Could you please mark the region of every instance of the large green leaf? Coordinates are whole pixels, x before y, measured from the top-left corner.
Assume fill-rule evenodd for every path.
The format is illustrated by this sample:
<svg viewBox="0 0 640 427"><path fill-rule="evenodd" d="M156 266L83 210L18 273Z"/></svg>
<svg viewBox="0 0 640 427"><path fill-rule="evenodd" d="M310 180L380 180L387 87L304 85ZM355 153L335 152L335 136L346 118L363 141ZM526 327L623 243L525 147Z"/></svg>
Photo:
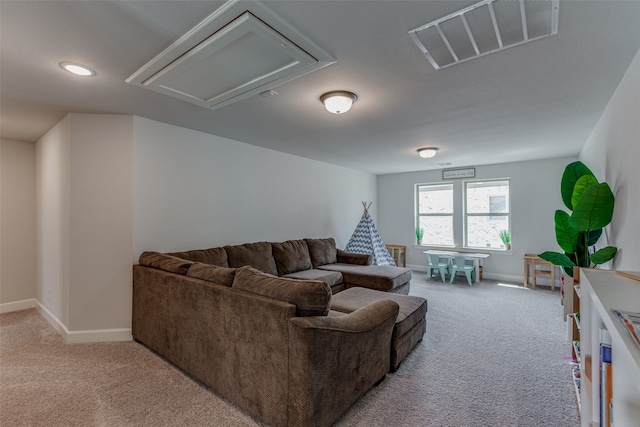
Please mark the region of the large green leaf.
<svg viewBox="0 0 640 427"><path fill-rule="evenodd" d="M585 189L578 203L574 208L573 212L569 220L569 224L577 230L586 232L602 228L611 222L615 199L607 182L593 185Z"/></svg>
<svg viewBox="0 0 640 427"><path fill-rule="evenodd" d="M575 210L575 207L578 203L582 195L587 188L593 185L597 185L598 183L597 179L592 175L584 175L578 179L575 184L571 202Z"/></svg>
<svg viewBox="0 0 640 427"><path fill-rule="evenodd" d="M592 246L596 244L603 232L602 228L598 229L589 231L588 240L588 246Z"/></svg>
<svg viewBox="0 0 640 427"><path fill-rule="evenodd" d="M546 261L550 262L555 265L565 267L571 268L576 265L567 255L556 252L551 251L547 251L537 255Z"/></svg>
<svg viewBox="0 0 640 427"><path fill-rule="evenodd" d="M585 175L593 175L590 169L580 161L576 161L567 165L563 173L561 181L561 193L562 199L565 205L569 210L574 211L572 200L575 185L579 178Z"/></svg>
<svg viewBox="0 0 640 427"><path fill-rule="evenodd" d="M562 210L557 210L554 217L555 223L556 240L561 248L568 253L576 253L576 247L579 241L579 232L569 224L570 215Z"/></svg>
<svg viewBox="0 0 640 427"><path fill-rule="evenodd" d="M612 246L608 246L601 249L592 254L590 258L592 263L596 265L605 263L613 258L617 252L617 248Z"/></svg>

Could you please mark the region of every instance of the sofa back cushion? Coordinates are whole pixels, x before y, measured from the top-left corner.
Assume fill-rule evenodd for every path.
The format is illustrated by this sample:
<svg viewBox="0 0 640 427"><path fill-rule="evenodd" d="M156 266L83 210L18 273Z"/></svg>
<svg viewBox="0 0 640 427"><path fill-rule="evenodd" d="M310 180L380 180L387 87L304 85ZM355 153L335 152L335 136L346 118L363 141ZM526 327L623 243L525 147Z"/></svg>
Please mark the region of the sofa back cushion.
<svg viewBox="0 0 640 427"><path fill-rule="evenodd" d="M221 247L207 249L193 250L182 252L169 253L167 254L188 260L201 263L215 265L223 267L229 267L227 255L225 249Z"/></svg>
<svg viewBox="0 0 640 427"><path fill-rule="evenodd" d="M314 268L323 265L337 263L337 251L335 241L333 238L326 238L324 239L304 239L307 243L312 264Z"/></svg>
<svg viewBox="0 0 640 427"><path fill-rule="evenodd" d="M193 262L170 255L149 251L144 251L139 258L139 264L146 267L150 267L182 275L186 275Z"/></svg>
<svg viewBox="0 0 640 427"><path fill-rule="evenodd" d="M192 264L187 272L187 276L212 282L230 287L231 287L235 276L236 269L232 268L221 267L213 265L196 262Z"/></svg>
<svg viewBox="0 0 640 427"><path fill-rule="evenodd" d="M272 251L276 264L278 275L280 276L305 270L311 269L312 265L307 244L304 240L290 240L280 243L272 243Z"/></svg>
<svg viewBox="0 0 640 427"><path fill-rule="evenodd" d="M251 266L263 272L274 275L278 274L275 261L272 252L272 247L270 242L256 242L224 247L227 253L229 267L236 268L244 266Z"/></svg>
<svg viewBox="0 0 640 427"><path fill-rule="evenodd" d="M331 302L331 290L325 282L313 280L301 280L279 277L268 274L251 267L246 266L237 269L232 288L290 303L297 307L297 316L324 316L328 314Z"/></svg>

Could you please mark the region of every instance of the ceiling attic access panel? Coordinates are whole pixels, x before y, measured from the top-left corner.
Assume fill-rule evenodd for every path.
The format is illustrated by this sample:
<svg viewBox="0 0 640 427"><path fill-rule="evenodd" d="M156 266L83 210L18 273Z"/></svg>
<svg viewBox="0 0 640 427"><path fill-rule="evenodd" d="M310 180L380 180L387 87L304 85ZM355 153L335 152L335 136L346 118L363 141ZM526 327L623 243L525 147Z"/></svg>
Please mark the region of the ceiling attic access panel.
<svg viewBox="0 0 640 427"><path fill-rule="evenodd" d="M259 2L251 2L253 11L246 8L239 10L240 2L234 1L228 3L189 32L127 79L127 82L210 109L217 109L270 89L335 62L323 51L291 26ZM254 12L261 13L259 19Z"/></svg>

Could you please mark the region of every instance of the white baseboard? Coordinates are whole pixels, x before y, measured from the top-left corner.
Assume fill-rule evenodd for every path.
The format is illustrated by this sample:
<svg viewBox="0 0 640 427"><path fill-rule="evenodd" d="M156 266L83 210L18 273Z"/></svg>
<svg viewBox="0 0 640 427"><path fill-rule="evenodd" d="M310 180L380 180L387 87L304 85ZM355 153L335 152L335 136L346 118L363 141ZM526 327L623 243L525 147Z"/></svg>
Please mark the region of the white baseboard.
<svg viewBox="0 0 640 427"><path fill-rule="evenodd" d="M13 302L8 303L0 304L0 314L13 312L33 308L35 308L37 303L35 299L29 299L25 300Z"/></svg>
<svg viewBox="0 0 640 427"><path fill-rule="evenodd" d="M71 344L81 343L104 342L129 341L133 340L131 329L129 328L93 330L69 331L65 325L43 305L38 301L36 301L38 310L47 320L63 337L66 343Z"/></svg>
<svg viewBox="0 0 640 427"><path fill-rule="evenodd" d="M123 328L119 329L90 330L80 331L69 331L65 338L66 342L70 344L79 343L101 342L132 341L132 332L130 328Z"/></svg>
<svg viewBox="0 0 640 427"><path fill-rule="evenodd" d="M43 305L36 299L36 307L39 312L51 325L57 332L61 334L66 342L66 334L68 331L65 325L52 313Z"/></svg>
<svg viewBox="0 0 640 427"><path fill-rule="evenodd" d="M483 274L483 278L485 279L499 281L503 281L519 283L523 283L524 279L523 276L513 275L497 274L487 273L486 270ZM427 268L425 265L407 265L407 267L416 272L422 272L426 274Z"/></svg>
<svg viewBox="0 0 640 427"><path fill-rule="evenodd" d="M413 265L407 264L406 267L414 271L425 272L426 274L427 268L425 265Z"/></svg>
<svg viewBox="0 0 640 427"><path fill-rule="evenodd" d="M0 304L0 314L13 312L32 308L36 308L39 312L51 325L56 331L62 335L66 343L72 344L77 343L132 341L132 333L130 328L94 330L69 331L65 325L52 313L36 299L29 299L8 303Z"/></svg>

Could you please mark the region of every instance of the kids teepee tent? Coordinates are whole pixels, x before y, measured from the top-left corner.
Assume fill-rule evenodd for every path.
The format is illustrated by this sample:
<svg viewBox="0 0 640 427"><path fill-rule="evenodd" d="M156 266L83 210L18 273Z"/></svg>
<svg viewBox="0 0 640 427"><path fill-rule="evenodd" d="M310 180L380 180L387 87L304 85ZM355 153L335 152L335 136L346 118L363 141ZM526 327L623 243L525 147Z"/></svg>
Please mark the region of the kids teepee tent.
<svg viewBox="0 0 640 427"><path fill-rule="evenodd" d="M385 246L378 232L372 219L368 213L368 209L371 205L371 203L367 206L366 202L362 202L364 207L364 212L362 217L347 245L345 251L349 252L367 254L373 254L373 265L390 266L395 266L395 263Z"/></svg>

